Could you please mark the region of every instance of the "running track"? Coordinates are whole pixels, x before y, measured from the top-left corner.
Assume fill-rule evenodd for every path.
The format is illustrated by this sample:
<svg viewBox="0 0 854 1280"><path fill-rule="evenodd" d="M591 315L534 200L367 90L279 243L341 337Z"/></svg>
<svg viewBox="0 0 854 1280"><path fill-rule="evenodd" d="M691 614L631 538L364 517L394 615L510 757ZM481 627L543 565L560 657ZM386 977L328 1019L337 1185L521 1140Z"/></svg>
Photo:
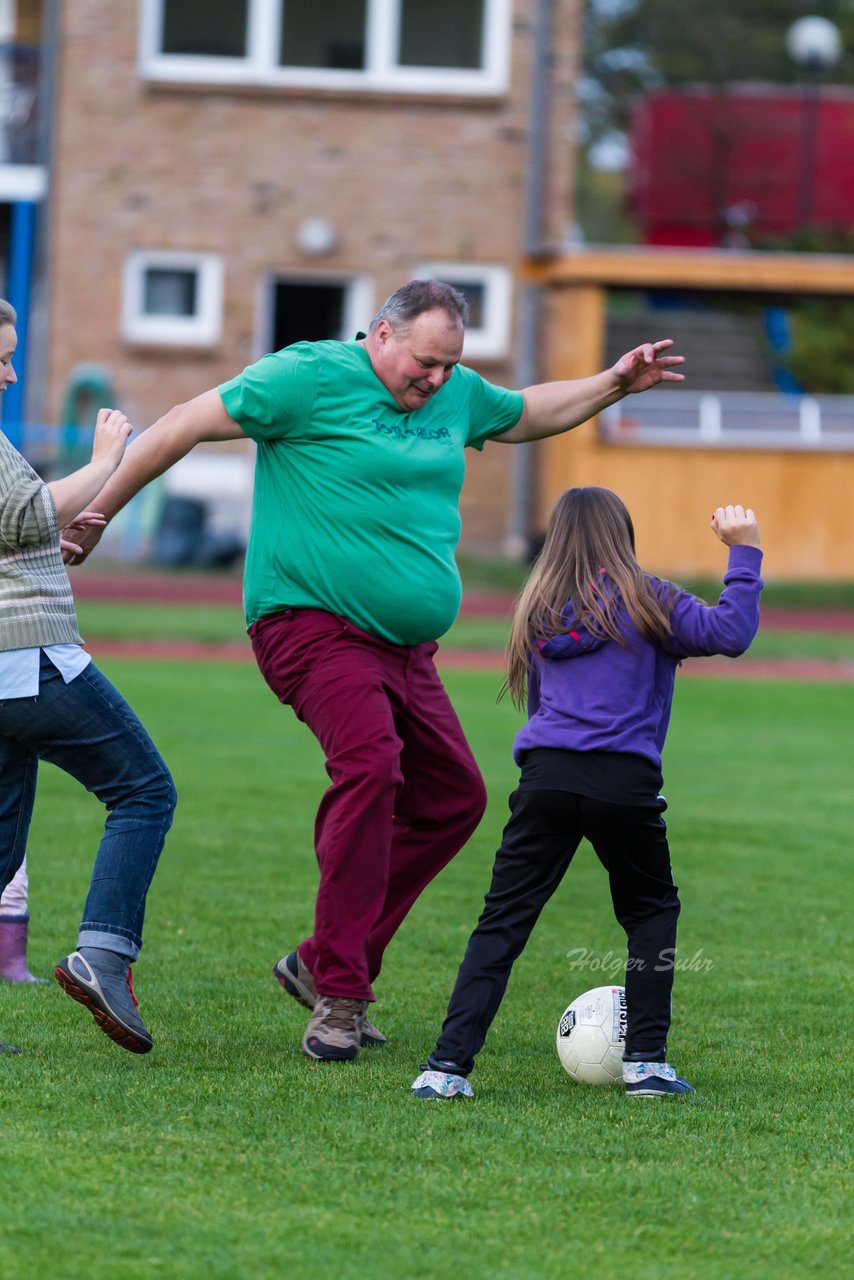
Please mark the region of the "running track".
<svg viewBox="0 0 854 1280"><path fill-rule="evenodd" d="M236 576L196 576L158 572L117 574L73 569L72 582L77 599L140 603L241 605L241 582ZM807 659L753 659L746 657L736 662L725 658L688 660L682 674L703 677L791 679L810 681L854 681L854 661L827 661ZM94 638L86 644L97 658L125 657L172 661L229 661L250 662L254 660L248 640L243 639L226 644L162 641L100 641ZM854 637L854 610L765 607L762 612L762 629L848 633ZM441 667L499 672L504 668L501 653L464 651L440 647L437 660ZM464 599L462 615L511 618L514 598L507 593L469 591Z"/></svg>

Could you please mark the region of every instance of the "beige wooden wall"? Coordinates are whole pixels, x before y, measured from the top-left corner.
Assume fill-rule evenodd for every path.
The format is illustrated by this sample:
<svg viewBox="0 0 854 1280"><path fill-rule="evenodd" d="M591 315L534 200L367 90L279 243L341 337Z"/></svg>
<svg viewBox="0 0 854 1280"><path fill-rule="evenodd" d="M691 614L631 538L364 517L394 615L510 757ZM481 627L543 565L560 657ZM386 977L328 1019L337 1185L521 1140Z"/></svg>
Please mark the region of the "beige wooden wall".
<svg viewBox="0 0 854 1280"><path fill-rule="evenodd" d="M754 507L760 522L767 580L854 580L854 454L817 451L684 449L605 443L593 422L538 446L538 517L543 528L555 499L565 488L576 485L602 485L616 491L628 505L636 527L639 559L646 569L671 577L718 576L725 563L725 554L709 528L710 513L720 503L737 502ZM584 266L566 263L537 272L545 290L547 378L575 378L592 374L603 368L606 290L611 271L626 274L626 258ZM844 272L827 262L811 264L815 291L841 291L854 285L854 263ZM721 287L758 287L745 254L716 262ZM782 259L769 277L768 254L755 267L771 288L780 288L787 261ZM788 288L807 285L798 263L789 262ZM668 283L670 264L658 258L659 283ZM678 342L678 333L650 333L650 341L671 336Z"/></svg>

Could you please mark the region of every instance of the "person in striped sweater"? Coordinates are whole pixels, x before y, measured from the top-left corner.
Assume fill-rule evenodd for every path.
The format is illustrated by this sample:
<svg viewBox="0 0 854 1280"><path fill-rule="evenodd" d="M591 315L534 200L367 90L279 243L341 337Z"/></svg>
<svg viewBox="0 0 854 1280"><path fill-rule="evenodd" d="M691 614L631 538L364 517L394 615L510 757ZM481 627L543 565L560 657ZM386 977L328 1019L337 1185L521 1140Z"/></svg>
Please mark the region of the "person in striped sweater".
<svg viewBox="0 0 854 1280"><path fill-rule="evenodd" d="M39 761L49 761L72 775L108 809L75 951L58 963L54 975L66 993L89 1009L104 1032L124 1049L143 1054L152 1048L152 1037L139 1015L130 968L140 949L146 896L173 817L177 794L169 771L140 720L83 649L59 531L101 524L104 519L86 508L121 461L132 427L122 412L104 408L97 413L91 461L71 475L46 484L0 431L0 895L23 863L34 802ZM0 299L0 393L18 381L12 362L17 343L15 310ZM18 1050L0 1041L0 1052Z"/></svg>

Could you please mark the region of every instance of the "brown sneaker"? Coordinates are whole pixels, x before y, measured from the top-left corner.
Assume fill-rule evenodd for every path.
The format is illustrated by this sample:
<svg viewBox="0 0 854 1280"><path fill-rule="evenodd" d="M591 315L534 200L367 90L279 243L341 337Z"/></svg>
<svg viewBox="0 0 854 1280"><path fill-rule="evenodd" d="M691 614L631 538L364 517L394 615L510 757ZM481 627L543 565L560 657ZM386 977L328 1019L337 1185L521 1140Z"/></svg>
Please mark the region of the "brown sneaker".
<svg viewBox="0 0 854 1280"><path fill-rule="evenodd" d="M318 995L311 972L303 962L298 951L294 951L273 966L273 975L285 991L301 1004L311 1010L315 1007ZM381 1046L387 1043L387 1038L363 1015L360 1047L364 1048Z"/></svg>
<svg viewBox="0 0 854 1280"><path fill-rule="evenodd" d="M316 1003L318 995L311 972L302 961L296 950L275 964L272 971L274 976L285 991L306 1008L313 1009Z"/></svg>
<svg viewBox="0 0 854 1280"><path fill-rule="evenodd" d="M387 1038L363 1015L361 1022L361 1048L373 1048L382 1046L387 1043Z"/></svg>
<svg viewBox="0 0 854 1280"><path fill-rule="evenodd" d="M314 1009L301 1044L302 1053L312 1059L324 1061L345 1061L355 1059L360 1046L366 1001L318 995Z"/></svg>

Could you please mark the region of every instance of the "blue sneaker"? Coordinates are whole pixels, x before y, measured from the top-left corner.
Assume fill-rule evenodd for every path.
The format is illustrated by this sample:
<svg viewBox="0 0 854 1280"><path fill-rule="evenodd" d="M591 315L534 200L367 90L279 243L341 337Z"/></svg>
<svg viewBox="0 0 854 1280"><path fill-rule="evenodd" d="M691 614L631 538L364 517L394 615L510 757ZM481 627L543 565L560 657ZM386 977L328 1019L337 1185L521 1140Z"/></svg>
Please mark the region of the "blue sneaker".
<svg viewBox="0 0 854 1280"><path fill-rule="evenodd" d="M635 1097L656 1097L694 1092L693 1087L685 1080L677 1076L674 1068L666 1063L658 1062L623 1062L623 1080L626 1094Z"/></svg>
<svg viewBox="0 0 854 1280"><path fill-rule="evenodd" d="M467 1078L457 1074L429 1069L421 1072L411 1086L411 1093L417 1097L427 1099L449 1099L455 1097L473 1097L473 1089Z"/></svg>
<svg viewBox="0 0 854 1280"><path fill-rule="evenodd" d="M6 1053L9 1054L20 1054L20 1049L1 1040L0 1041L0 1054Z"/></svg>
<svg viewBox="0 0 854 1280"><path fill-rule="evenodd" d="M152 1038L137 1012L138 1003L133 990L131 968L126 958L117 953L95 948L84 948L69 955L56 966L54 975L59 984L68 995L89 1009L101 1029L115 1042L128 1051L140 1054L148 1053L154 1044Z"/></svg>

